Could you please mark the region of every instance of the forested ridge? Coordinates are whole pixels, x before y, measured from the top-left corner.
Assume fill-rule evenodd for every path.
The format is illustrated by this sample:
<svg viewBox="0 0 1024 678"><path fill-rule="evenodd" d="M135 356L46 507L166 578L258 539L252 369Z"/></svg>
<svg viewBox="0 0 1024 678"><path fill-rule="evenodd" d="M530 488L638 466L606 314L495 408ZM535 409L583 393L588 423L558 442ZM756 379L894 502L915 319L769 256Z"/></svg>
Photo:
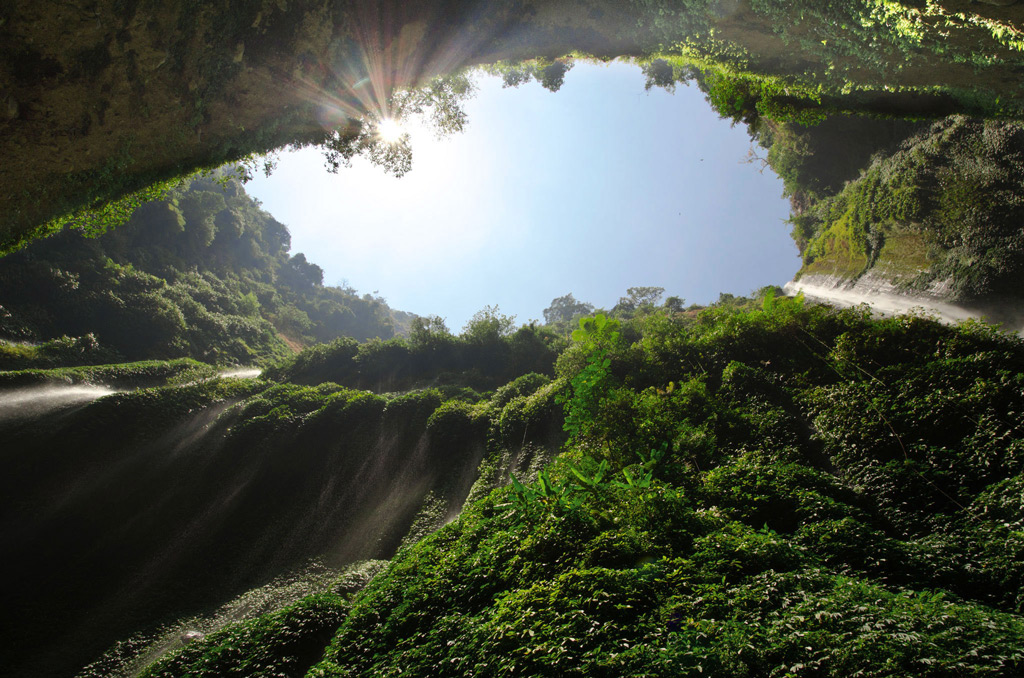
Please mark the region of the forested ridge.
<svg viewBox="0 0 1024 678"><path fill-rule="evenodd" d="M229 173L197 179L161 200L149 202L137 209L122 228L91 239L75 229L66 231L0 260L0 340L0 368L7 370L188 357L210 364L264 364L284 358L303 346L340 337L388 339L398 333L407 333L412 315L390 309L383 299L349 289L323 285L323 270L300 253L290 254L290 232L247 195L240 183Z"/></svg>

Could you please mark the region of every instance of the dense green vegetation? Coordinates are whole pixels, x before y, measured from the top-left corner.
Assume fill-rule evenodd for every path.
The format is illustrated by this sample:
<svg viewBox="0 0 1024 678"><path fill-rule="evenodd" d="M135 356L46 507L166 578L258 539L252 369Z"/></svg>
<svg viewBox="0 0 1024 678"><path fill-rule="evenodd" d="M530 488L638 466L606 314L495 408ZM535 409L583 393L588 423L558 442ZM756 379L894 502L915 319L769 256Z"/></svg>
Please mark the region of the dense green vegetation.
<svg viewBox="0 0 1024 678"><path fill-rule="evenodd" d="M523 376L476 404L427 392L390 401L324 384L315 388L278 385L246 401L234 436L261 441L338 421L354 406L365 412L402 406L397 422L429 415L427 429L445 424L444 440L475 440L486 448L466 507L455 521L419 541L407 540L389 566L349 603L322 593L290 607L228 627L158 661L144 676L218 675L482 675L1017 676L1024 664L1024 525L1022 431L1024 348L1020 340L975 323L949 328L921 316L874 320L862 311L837 311L768 293L757 304L736 299L696 313L654 308L621 321L601 315L580 321L571 347L560 355L554 380L536 374ZM438 448L439 479L461 477L453 443ZM337 627L323 657L311 649ZM564 440L563 453L547 468L544 464Z"/></svg>
<svg viewBox="0 0 1024 678"><path fill-rule="evenodd" d="M468 393L490 391L524 374L532 372L550 373L556 358L566 342L546 328L528 324L514 330L511 318L504 316L496 309L489 308L477 313L460 336L456 336L449 332L440 318L417 318L412 321L409 337L360 344L349 338L312 347L266 371L266 378L304 384L334 382L355 388L384 392L438 386L453 394L460 393L459 388L466 388Z"/></svg>
<svg viewBox="0 0 1024 678"><path fill-rule="evenodd" d="M353 289L323 286L323 271L300 254L289 255L290 237L286 227L261 210L234 178L198 178L164 199L141 205L122 228L91 240L78 231L67 231L0 260L0 339L0 369L41 368L131 360L188 357L215 364L264 363L290 355L295 347L342 337L387 339L407 329L411 316L389 309L383 299L355 293Z"/></svg>
<svg viewBox="0 0 1024 678"><path fill-rule="evenodd" d="M109 3L0 7L0 253L0 404L36 397L35 409L0 411L0 524L11 588L2 617L3 675L66 675L81 666L80 676L666 676L777 677L1020 676L1024 665L1024 343L978 323L948 328L921 316L880 319L779 298L773 287L702 310L655 287L633 287L608 311L564 295L543 312L547 325L516 326L496 308L484 308L456 337L438 317L415 318L388 309L383 299L325 286L321 269L290 249L289 234L229 177L191 173L234 160L253 172L257 154L287 145L320 145L335 170L361 154L399 176L412 166L409 139L383 144L377 128L387 116L424 115L443 133L463 128L470 67L481 64L511 87L533 79L555 92L576 60L630 56L642 64L651 87L694 81L721 115L747 127L794 204L793 231L808 272L855 278L873 270L909 289L943 288L956 299L1019 298L1022 153L1020 74L1024 39L1019 19L1001 6L888 0L542 0L530 3L270 1ZM216 365L268 365L260 379L221 379ZM84 383L131 390L87 389L81 401L48 400L47 394Z"/></svg>
<svg viewBox="0 0 1024 678"><path fill-rule="evenodd" d="M977 326L951 330L917 318L881 321L767 298L764 312L707 311L689 327L662 316L647 319L642 338L629 344L601 325L584 326L578 345L560 360L560 374L572 382L571 412L584 413L566 455L529 491L504 488L472 507L456 522L402 555L358 599L315 675L431 675L442 665L461 675L673 675L694 671L709 675L1015 675L1021 668L1021 534L1020 471L1021 345ZM590 368L602 374L578 383ZM608 362L580 361L604 353Z"/></svg>
<svg viewBox="0 0 1024 678"><path fill-rule="evenodd" d="M7 661L11 671L59 675L99 654L112 640L142 629L142 635L101 660L87 675L100 675L118 661L140 661L130 648L145 648L159 632L155 625L201 608L321 556L335 564L362 557L389 557L402 542L412 543L456 516L470 492L481 495L504 481L510 469L534 472L553 457L563 439L558 408L548 382L564 341L539 327L516 328L496 308L478 312L459 338L451 335L438 318L415 319L410 338L358 343L350 338L315 346L267 371L277 382L217 378L215 369L192 360L2 372L0 387L89 383L131 388L168 384L162 387L116 393L84 406L80 400L34 413L0 412L0 431L5 439L0 508L21 584L2 632L19 642ZM285 637L290 633L326 632L306 665L318 660L338 623L338 599L325 597L268 620L251 621L259 629L253 653L308 652L311 640L303 634L297 651ZM54 632L49 621L56 612L66 617L65 627ZM378 395L332 383L339 382L391 393ZM52 563L39 562L40 551L55 554ZM115 516L136 516L123 524ZM267 635L285 634L272 643Z"/></svg>

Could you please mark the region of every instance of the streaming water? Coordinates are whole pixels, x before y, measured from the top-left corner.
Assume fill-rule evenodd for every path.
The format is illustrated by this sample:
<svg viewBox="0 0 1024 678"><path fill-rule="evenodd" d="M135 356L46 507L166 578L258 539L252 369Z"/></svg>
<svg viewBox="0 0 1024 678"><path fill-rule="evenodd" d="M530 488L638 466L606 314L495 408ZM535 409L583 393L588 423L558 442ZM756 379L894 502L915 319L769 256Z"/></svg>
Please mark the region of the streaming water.
<svg viewBox="0 0 1024 678"><path fill-rule="evenodd" d="M14 419L33 418L67 407L85 404L117 391L106 387L82 384L80 385L46 385L26 387L0 392L0 421L9 421Z"/></svg>
<svg viewBox="0 0 1024 678"><path fill-rule="evenodd" d="M222 378L237 378L242 379L259 377L262 373L262 370L258 368L236 368L238 369L225 370L220 372L219 375Z"/></svg>
<svg viewBox="0 0 1024 678"><path fill-rule="evenodd" d="M802 292L807 299L825 302L842 307L851 307L866 303L876 312L883 315L896 315L917 312L932 316L944 323L951 324L970 319L979 319L983 317L982 313L927 297L903 296L879 289L863 289L853 285L845 285L837 281L834 285L829 283L830 279L817 278L813 282L791 281L785 284L784 289L787 295L794 296Z"/></svg>
<svg viewBox="0 0 1024 678"><path fill-rule="evenodd" d="M406 535L429 494L438 498L434 530L457 513L474 480L483 452L483 441L452 442L427 432L425 413L410 417L407 410L388 411L379 404L353 413L340 405L299 420L242 421L243 404L227 401L185 412L159 406L162 397L173 403L173 393L122 394L124 408L84 402L68 417L41 412L3 428L8 479L0 484L0 540L13 563L19 590L9 605L19 633L28 640L0 671L4 675L64 675L112 650L87 676L118 675L180 645L191 631L208 635L227 623L268 609L260 602L270 588L208 618L212 604L274 580L273 606L291 599L278 578L316 557L330 570L358 561L390 557ZM65 386L27 389L0 394L12 412L25 402L51 403L62 392L99 397L110 389ZM134 637L130 634L180 616L184 622ZM59 615L62 624L55 631L51 620ZM116 638L127 639L110 649Z"/></svg>

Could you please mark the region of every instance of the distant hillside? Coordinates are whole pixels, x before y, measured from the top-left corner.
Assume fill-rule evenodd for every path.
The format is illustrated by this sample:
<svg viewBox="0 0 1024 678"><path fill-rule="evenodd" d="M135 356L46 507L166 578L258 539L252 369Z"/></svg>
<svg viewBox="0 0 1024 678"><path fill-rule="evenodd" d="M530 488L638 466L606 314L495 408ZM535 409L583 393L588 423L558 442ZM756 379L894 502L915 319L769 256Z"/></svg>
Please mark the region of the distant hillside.
<svg viewBox="0 0 1024 678"><path fill-rule="evenodd" d="M343 337L388 339L407 330L413 315L390 310L383 299L351 289L323 286L323 271L300 253L290 255L290 235L286 227L267 213L232 179L208 177L195 180L162 200L146 203L136 211L124 227L92 240L71 229L0 260L0 339L29 343L9 344L0 349L0 369L162 358L190 357L212 363L252 363L281 358L309 344Z"/></svg>

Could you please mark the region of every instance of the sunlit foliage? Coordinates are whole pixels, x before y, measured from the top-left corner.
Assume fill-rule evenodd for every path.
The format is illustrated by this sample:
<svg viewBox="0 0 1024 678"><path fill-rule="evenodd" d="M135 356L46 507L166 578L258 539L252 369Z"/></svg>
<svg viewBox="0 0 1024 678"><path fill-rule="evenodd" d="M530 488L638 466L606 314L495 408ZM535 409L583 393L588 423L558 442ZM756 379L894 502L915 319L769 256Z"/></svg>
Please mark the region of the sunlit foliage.
<svg viewBox="0 0 1024 678"><path fill-rule="evenodd" d="M793 676L1017 675L1021 664L1024 623L1020 486L1024 357L1020 340L977 324L948 328L920 316L875 320L862 311L838 311L779 298L769 289L760 300L732 299L696 314L660 309L619 323L600 316L583 321L552 382L530 374L497 391L483 410L461 401L438 408L431 418L470 431L481 414L491 419L487 456L478 473L492 487L513 472L513 483L486 496L476 489L460 519L405 550L351 603L324 658L308 675L437 675L439 665L466 675L778 675L781 666ZM556 393L562 393L570 436L563 455L546 469L517 465L508 452L527 449L548 425ZM200 669L194 658L216 656L216 640L160 664L179 676ZM278 666L291 654L283 650L262 660ZM243 648L247 625L231 636ZM221 671L238 662L220 654ZM259 412L275 412L274 397ZM306 637L322 638L314 624ZM303 395L315 409L317 394Z"/></svg>

